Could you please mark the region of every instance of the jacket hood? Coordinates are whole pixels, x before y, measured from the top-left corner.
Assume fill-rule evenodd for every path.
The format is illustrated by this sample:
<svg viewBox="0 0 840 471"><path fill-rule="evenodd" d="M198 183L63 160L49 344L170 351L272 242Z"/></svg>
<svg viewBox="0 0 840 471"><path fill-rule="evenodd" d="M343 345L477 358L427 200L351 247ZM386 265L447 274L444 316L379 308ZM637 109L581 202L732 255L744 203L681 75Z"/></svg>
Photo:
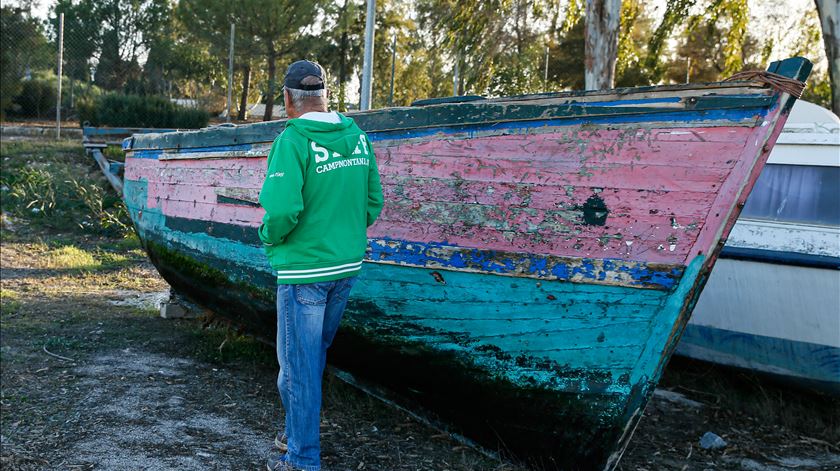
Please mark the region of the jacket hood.
<svg viewBox="0 0 840 471"><path fill-rule="evenodd" d="M336 152L345 157L351 155L356 148L359 142L359 137L362 133L361 129L357 126L353 120L339 113L335 113L339 116L340 121L337 123L328 123L324 122L298 118L292 119L287 122L287 127L293 128L303 136L321 146L331 151Z"/></svg>

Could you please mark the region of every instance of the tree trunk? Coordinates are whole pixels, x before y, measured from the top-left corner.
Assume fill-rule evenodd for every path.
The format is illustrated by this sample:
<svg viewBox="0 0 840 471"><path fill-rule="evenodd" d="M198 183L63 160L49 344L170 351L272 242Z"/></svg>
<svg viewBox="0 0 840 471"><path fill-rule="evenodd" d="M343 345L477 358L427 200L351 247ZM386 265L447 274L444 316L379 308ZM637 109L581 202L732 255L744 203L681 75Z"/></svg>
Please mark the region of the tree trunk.
<svg viewBox="0 0 840 471"><path fill-rule="evenodd" d="M587 0L585 16L585 89L590 90L595 90L613 88L617 53L621 0Z"/></svg>
<svg viewBox="0 0 840 471"><path fill-rule="evenodd" d="M250 62L245 64L243 71L243 76L242 91L238 113L237 120L241 121L245 120L246 116L247 108L247 99L249 91L250 79L251 71Z"/></svg>
<svg viewBox="0 0 840 471"><path fill-rule="evenodd" d="M272 45L270 45L268 55L268 77L269 81L268 94L265 107L265 112L263 118L264 121L271 121L275 96L276 57L276 53Z"/></svg>
<svg viewBox="0 0 840 471"><path fill-rule="evenodd" d="M840 0L815 0L821 23L826 53L831 91L831 106L832 112L836 115L840 115Z"/></svg>

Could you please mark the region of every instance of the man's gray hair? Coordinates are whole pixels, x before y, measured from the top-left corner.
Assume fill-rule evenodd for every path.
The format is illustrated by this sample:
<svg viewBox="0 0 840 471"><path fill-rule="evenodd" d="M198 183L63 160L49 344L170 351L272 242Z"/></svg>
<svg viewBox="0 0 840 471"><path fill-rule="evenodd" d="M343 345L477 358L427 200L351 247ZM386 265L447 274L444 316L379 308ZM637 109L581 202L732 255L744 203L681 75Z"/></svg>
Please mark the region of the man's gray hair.
<svg viewBox="0 0 840 471"><path fill-rule="evenodd" d="M326 93L326 89L310 90L303 90L284 87L284 88L289 94L290 99L296 110L302 110L307 102L310 106L316 97L320 97L319 104L325 105L327 104ZM304 85L317 85L323 82L319 77L311 76L306 76L300 83Z"/></svg>

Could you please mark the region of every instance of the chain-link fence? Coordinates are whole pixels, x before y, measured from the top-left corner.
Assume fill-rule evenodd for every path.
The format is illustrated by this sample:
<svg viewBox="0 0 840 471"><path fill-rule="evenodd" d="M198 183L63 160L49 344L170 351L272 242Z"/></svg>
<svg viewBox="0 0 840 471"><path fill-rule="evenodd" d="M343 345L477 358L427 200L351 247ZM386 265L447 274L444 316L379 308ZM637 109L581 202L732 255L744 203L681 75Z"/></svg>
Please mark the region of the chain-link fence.
<svg viewBox="0 0 840 471"><path fill-rule="evenodd" d="M213 35L223 37L227 46L223 52L206 39L192 43L189 32L167 30L175 25L164 16L172 13L168 2L146 1L127 12L119 12L108 7L125 7L133 2L118 1L102 2L58 0L49 6L45 18L37 16L32 7L24 4L2 6L2 81L0 109L3 120L48 125L59 121L62 127L97 126L167 128L199 128L215 122L275 119L285 116L281 99L267 100L267 93L278 94L280 87L271 85L256 63L243 63L235 50L235 31L232 25ZM148 26L148 22L158 22L157 30ZM266 111L268 101L273 101L271 113Z"/></svg>

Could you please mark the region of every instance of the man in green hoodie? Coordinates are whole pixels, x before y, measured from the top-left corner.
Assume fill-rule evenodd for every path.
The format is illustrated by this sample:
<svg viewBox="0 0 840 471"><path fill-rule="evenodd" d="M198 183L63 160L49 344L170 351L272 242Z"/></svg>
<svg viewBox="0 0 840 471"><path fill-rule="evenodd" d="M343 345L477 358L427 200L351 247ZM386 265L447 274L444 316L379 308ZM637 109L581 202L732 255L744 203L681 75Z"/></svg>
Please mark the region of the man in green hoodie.
<svg viewBox="0 0 840 471"><path fill-rule="evenodd" d="M268 169L259 200L266 212L259 233L269 261L277 277L277 355L280 368L278 387L285 412L285 432L278 435L274 442L278 449L269 456L267 466L270 471L293 470L318 471L320 467L320 440L319 433L322 377L326 359L326 352L334 337L352 286L360 270L367 245L366 229L375 221L384 203L375 157L367 136L351 119L335 112L328 112L325 73L320 65L307 61L297 61L289 66L284 83L284 97L288 120L284 131L275 140L268 156Z"/></svg>

